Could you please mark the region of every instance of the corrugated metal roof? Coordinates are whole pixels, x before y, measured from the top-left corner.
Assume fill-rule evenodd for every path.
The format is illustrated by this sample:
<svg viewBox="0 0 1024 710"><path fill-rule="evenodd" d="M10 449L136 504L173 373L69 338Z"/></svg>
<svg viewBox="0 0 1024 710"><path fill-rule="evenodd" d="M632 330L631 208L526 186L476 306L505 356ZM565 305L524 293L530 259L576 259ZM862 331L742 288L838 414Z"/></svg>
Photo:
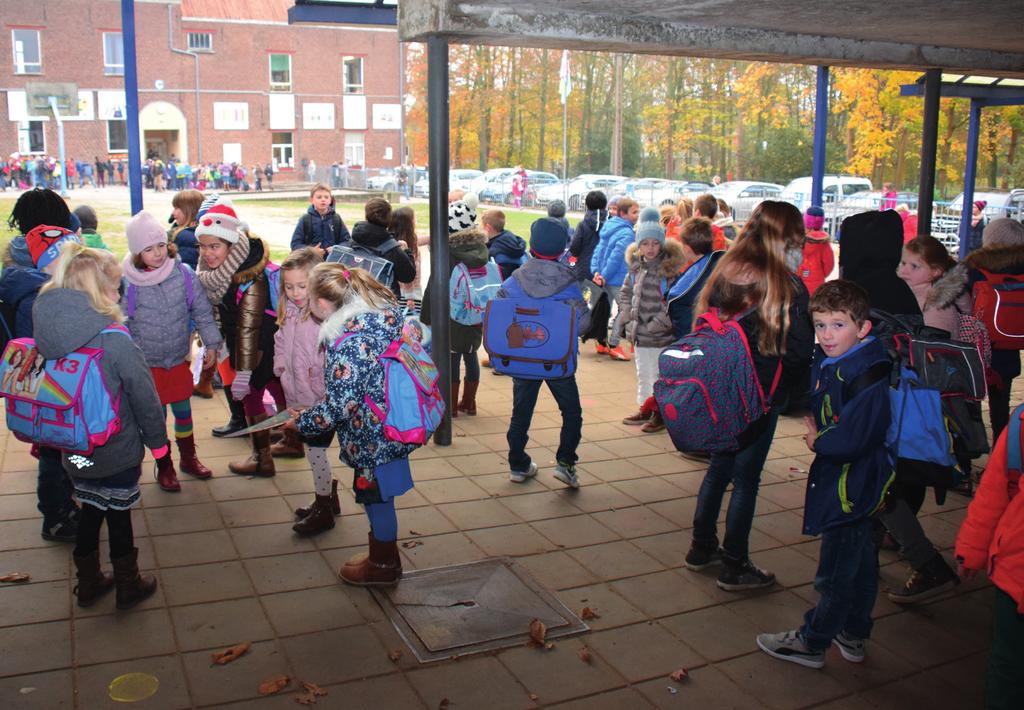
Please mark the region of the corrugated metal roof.
<svg viewBox="0 0 1024 710"><path fill-rule="evenodd" d="M181 0L182 17L245 20L254 20L288 22L288 11L294 4L294 0Z"/></svg>

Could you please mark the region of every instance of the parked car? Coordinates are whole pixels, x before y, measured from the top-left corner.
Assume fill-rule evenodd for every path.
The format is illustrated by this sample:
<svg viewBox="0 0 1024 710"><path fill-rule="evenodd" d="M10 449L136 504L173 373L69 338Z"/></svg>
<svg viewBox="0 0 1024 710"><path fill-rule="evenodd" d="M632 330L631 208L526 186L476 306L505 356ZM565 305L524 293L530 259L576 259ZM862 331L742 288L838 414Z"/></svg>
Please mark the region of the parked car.
<svg viewBox="0 0 1024 710"><path fill-rule="evenodd" d="M491 182L497 180L506 175L510 175L516 170L513 168L494 168L486 171L471 180L471 186L470 191L475 193L479 196L489 187Z"/></svg>
<svg viewBox="0 0 1024 710"><path fill-rule="evenodd" d="M483 174L482 171L474 169L452 169L449 173L449 190L456 190L471 191L472 187L472 181ZM429 176L425 175L414 184L414 196L421 197L429 197Z"/></svg>
<svg viewBox="0 0 1024 710"><path fill-rule="evenodd" d="M614 194L631 197L643 206L658 204L653 201L654 192L665 190L672 190L679 186L676 182L660 178L631 178L620 181L611 187L609 195Z"/></svg>
<svg viewBox="0 0 1024 710"><path fill-rule="evenodd" d="M892 208L898 205L905 205L911 210L916 210L918 198L917 192L897 192L895 198L885 198L881 191L872 190L857 192L825 207L825 223L823 229L834 237L844 218L857 214L881 209L888 199L891 203Z"/></svg>
<svg viewBox="0 0 1024 710"><path fill-rule="evenodd" d="M1024 188L1015 188L1009 191L997 190L974 192L973 201L982 200L986 201L984 215L987 220L1004 217L1010 217L1019 221L1024 221ZM958 238L964 196L962 192L946 205L936 204L932 227L932 233L944 243L955 243Z"/></svg>
<svg viewBox="0 0 1024 710"><path fill-rule="evenodd" d="M727 181L707 191L717 198L723 199L730 207L734 221L741 222L745 221L756 206L763 200L777 198L783 190L782 186L774 183L754 181Z"/></svg>
<svg viewBox="0 0 1024 710"><path fill-rule="evenodd" d="M872 183L868 178L845 175L825 175L823 179L823 203L828 203L837 201L862 191L869 191L873 189ZM794 179L780 193L780 199L791 203L803 210L810 205L812 177L807 176Z"/></svg>
<svg viewBox="0 0 1024 710"><path fill-rule="evenodd" d="M506 174L501 174L488 181L485 186L478 194L482 201L504 204L512 204L514 200L512 189L514 171ZM530 205L535 204L537 191L546 186L561 183L560 179L552 173L532 170L526 170L527 177L526 186L526 192L523 196L522 205Z"/></svg>
<svg viewBox="0 0 1024 710"><path fill-rule="evenodd" d="M393 192L398 190L398 185L396 172L397 168L383 168L375 175L367 178L366 183L366 188L372 190L377 190ZM407 172L407 178L414 187L419 177L426 177L426 170L422 168L416 168L415 173Z"/></svg>
<svg viewBox="0 0 1024 710"><path fill-rule="evenodd" d="M538 189L535 198L536 205L545 206L556 199L561 199L565 201L570 211L583 211L585 207L585 198L587 193L593 190L599 190L604 191L606 195L611 195L610 188L625 179L623 176L600 174L582 174L569 180L567 184L552 184Z"/></svg>

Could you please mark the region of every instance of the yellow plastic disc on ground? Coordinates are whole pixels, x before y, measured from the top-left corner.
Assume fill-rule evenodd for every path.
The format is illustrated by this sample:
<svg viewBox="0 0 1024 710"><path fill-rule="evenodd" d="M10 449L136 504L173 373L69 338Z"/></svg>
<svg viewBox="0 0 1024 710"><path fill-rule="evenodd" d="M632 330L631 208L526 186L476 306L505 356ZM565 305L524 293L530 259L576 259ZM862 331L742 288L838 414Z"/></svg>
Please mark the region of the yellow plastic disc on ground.
<svg viewBox="0 0 1024 710"><path fill-rule="evenodd" d="M108 686L109 695L112 700L125 703L136 702L147 699L156 693L160 684L157 677L146 673L133 672L116 677Z"/></svg>

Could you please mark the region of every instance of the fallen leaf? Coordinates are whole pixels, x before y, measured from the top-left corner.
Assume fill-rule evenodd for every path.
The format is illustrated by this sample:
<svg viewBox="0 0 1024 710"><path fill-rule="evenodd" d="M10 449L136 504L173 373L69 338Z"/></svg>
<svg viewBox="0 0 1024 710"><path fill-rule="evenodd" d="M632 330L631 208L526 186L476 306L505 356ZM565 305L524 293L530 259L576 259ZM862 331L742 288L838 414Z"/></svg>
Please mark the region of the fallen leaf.
<svg viewBox="0 0 1024 710"><path fill-rule="evenodd" d="M413 530L410 529L409 534L412 535L419 536L423 534L419 532L414 530Z"/></svg>
<svg viewBox="0 0 1024 710"><path fill-rule="evenodd" d="M580 617L583 620L590 620L600 618L600 616L589 607L583 607Z"/></svg>
<svg viewBox="0 0 1024 710"><path fill-rule="evenodd" d="M30 581L31 577L28 573L20 572L15 572L0 576L0 582L5 583L22 583Z"/></svg>
<svg viewBox="0 0 1024 710"><path fill-rule="evenodd" d="M592 655L588 647L584 646L578 650L578 655L581 661L588 664L592 664L593 660Z"/></svg>
<svg viewBox="0 0 1024 710"><path fill-rule="evenodd" d="M276 694L286 687L290 682L290 677L286 675L281 675L260 683L258 690L258 694L264 696Z"/></svg>
<svg viewBox="0 0 1024 710"><path fill-rule="evenodd" d="M411 549L424 544L421 540L410 540L401 543L401 547L405 549Z"/></svg>
<svg viewBox="0 0 1024 710"><path fill-rule="evenodd" d="M790 472L803 474L808 472L807 471L801 468L793 466L790 466L789 469Z"/></svg>
<svg viewBox="0 0 1024 710"><path fill-rule="evenodd" d="M305 692L295 697L296 702L303 705L309 706L317 703L316 697L327 695L327 691L315 684L305 681L298 681Z"/></svg>
<svg viewBox="0 0 1024 710"><path fill-rule="evenodd" d="M232 662L246 653L251 646L251 642L244 642L220 652L216 652L211 655L213 664L222 665Z"/></svg>
<svg viewBox="0 0 1024 710"><path fill-rule="evenodd" d="M546 650L553 650L555 647L557 645L553 642L547 642L544 646Z"/></svg>
<svg viewBox="0 0 1024 710"><path fill-rule="evenodd" d="M444 710L449 707L450 707L451 703L447 697L444 697L440 702L438 706L439 710Z"/></svg>
<svg viewBox="0 0 1024 710"><path fill-rule="evenodd" d="M403 654L402 649L396 649L389 652L388 656L391 661L397 663L401 658Z"/></svg>
<svg viewBox="0 0 1024 710"><path fill-rule="evenodd" d="M688 677L688 673L686 669L681 668L670 673L670 679L678 683L684 682Z"/></svg>
<svg viewBox="0 0 1024 710"><path fill-rule="evenodd" d="M538 695L534 693L530 693L528 697L532 701L537 702L535 701L539 700L539 696Z"/></svg>
<svg viewBox="0 0 1024 710"><path fill-rule="evenodd" d="M539 647L544 645L546 633L546 625L535 617L529 624L530 645Z"/></svg>

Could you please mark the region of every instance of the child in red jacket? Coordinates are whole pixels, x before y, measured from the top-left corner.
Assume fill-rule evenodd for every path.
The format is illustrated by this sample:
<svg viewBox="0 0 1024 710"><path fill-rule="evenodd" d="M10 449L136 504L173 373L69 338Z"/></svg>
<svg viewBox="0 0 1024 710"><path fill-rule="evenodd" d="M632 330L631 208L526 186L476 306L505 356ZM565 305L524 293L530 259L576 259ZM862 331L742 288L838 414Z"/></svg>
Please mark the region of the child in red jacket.
<svg viewBox="0 0 1024 710"><path fill-rule="evenodd" d="M1024 496L1020 496L1021 454L1021 419L1024 414L1024 405L1020 405L1011 415L1009 425L1001 434L990 457L984 474L959 532L955 548L962 578L969 579L984 569L997 589L994 613L994 629L992 646L985 684L985 707L990 710L1024 707L1024 584Z"/></svg>
<svg viewBox="0 0 1024 710"><path fill-rule="evenodd" d="M797 272L811 296L825 281L831 273L834 267L835 257L830 238L828 234L822 230L824 223L824 210L820 207L812 206L807 208L804 217L804 221L806 229L806 239L803 250L803 260Z"/></svg>

